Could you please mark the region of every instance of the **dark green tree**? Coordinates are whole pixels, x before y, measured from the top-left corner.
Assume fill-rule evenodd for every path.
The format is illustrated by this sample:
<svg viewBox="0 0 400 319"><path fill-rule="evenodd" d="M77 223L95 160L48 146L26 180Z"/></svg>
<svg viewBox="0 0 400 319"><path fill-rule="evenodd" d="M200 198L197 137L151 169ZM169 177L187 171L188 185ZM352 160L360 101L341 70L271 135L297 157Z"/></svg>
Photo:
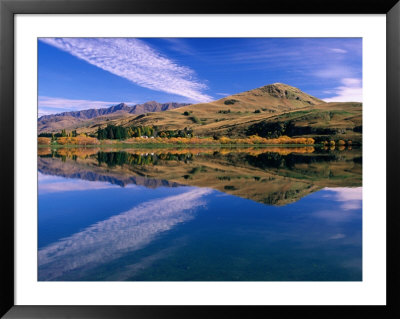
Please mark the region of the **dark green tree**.
<svg viewBox="0 0 400 319"><path fill-rule="evenodd" d="M110 139L114 139L114 131L112 126L107 126L107 138Z"/></svg>

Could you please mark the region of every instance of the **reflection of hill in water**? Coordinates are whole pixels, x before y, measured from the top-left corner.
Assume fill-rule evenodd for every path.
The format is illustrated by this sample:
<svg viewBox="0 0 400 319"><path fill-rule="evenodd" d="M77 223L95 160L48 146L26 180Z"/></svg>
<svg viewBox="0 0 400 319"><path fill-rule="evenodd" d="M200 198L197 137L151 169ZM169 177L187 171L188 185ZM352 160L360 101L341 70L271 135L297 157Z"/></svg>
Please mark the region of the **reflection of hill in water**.
<svg viewBox="0 0 400 319"><path fill-rule="evenodd" d="M59 176L69 178L78 178L83 180L92 181L106 182L124 187L130 184L141 185L150 188L156 188L161 186L168 187L173 187L182 186L177 183L153 178L149 178L138 175L133 175L123 170L116 170L104 169L104 167L96 167L90 159L87 162L70 160L63 161L59 158L55 157L54 158L48 157L38 157L38 171L43 174Z"/></svg>
<svg viewBox="0 0 400 319"><path fill-rule="evenodd" d="M189 185L193 186L214 188L220 191L266 204L283 205L294 202L311 193L325 187L350 187L361 186L362 180L361 150L325 151L317 151L312 148L222 149L161 149L142 150L124 149L124 151L91 149L60 149L56 151L42 149L38 162L40 173L96 181L104 181L123 186L130 184L142 185L149 187Z"/></svg>

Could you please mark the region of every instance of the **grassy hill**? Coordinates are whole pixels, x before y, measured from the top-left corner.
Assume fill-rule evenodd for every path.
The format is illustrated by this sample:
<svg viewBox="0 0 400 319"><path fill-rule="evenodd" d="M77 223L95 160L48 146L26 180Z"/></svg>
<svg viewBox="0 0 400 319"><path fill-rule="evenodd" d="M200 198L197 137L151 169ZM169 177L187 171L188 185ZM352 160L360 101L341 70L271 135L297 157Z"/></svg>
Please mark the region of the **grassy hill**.
<svg viewBox="0 0 400 319"><path fill-rule="evenodd" d="M212 102L189 105L161 112L149 112L138 115L115 113L111 116L100 116L80 123L74 127L80 133L95 133L99 127L103 128L108 124L126 126L153 126L160 130L175 130L187 128L192 130L196 136L215 136L242 137L255 134L265 137L276 137L282 135L316 137L322 140L333 139L337 140L343 139L361 143L362 135L362 104L352 102L328 103L305 93L298 89L282 83L276 83L241 93L229 96Z"/></svg>
<svg viewBox="0 0 400 319"><path fill-rule="evenodd" d="M136 117L126 124L143 125L156 125L163 129L180 129L186 127L192 128L197 132L202 135L217 128L223 128L228 125L237 125L242 124L246 125L249 123L276 115L314 105L326 103L303 92L298 89L284 84L277 83L241 93L229 96L219 100L208 103L195 104L183 107L177 110L173 110L160 114L148 114Z"/></svg>
<svg viewBox="0 0 400 319"><path fill-rule="evenodd" d="M283 135L312 137L319 136L323 139L335 137L335 139L350 139L356 142L361 142L362 112L362 104L350 102L337 103L327 103L290 86L283 84L272 84L253 90L230 96L210 103L196 104L162 113L152 113L136 117L131 120L121 122L122 125L148 125L156 126L163 130L173 130L187 128L192 129L197 136L218 136L241 137L254 134L266 137Z"/></svg>

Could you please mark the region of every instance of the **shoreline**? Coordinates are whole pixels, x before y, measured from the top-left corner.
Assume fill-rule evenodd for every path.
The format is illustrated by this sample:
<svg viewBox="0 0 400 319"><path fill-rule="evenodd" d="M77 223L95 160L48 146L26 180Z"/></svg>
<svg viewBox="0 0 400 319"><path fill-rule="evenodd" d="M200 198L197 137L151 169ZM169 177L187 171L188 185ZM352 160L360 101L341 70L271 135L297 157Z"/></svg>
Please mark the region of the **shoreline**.
<svg viewBox="0 0 400 319"><path fill-rule="evenodd" d="M65 145L57 144L46 145L44 144L38 144L38 148L70 148L83 147L90 148L99 147L134 148L193 148L204 147L211 148L209 147L220 148L233 148L244 147L248 148L255 147L286 147L284 148L293 147L323 147L323 144L177 144L167 143L163 144L157 143L145 143L141 144L137 143L116 143L114 144L90 144L85 145L75 144L63 144Z"/></svg>

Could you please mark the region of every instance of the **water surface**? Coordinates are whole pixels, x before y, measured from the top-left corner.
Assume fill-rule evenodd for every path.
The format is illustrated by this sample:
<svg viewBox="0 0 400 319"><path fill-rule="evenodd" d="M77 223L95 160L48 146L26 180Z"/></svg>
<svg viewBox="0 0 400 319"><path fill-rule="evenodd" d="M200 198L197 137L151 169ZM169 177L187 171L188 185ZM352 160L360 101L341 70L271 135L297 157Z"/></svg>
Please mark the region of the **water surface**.
<svg viewBox="0 0 400 319"><path fill-rule="evenodd" d="M38 279L43 281L239 281L362 281L362 163L360 150L320 150L312 148L196 149L123 149L54 149L39 149L38 164L39 194Z"/></svg>

